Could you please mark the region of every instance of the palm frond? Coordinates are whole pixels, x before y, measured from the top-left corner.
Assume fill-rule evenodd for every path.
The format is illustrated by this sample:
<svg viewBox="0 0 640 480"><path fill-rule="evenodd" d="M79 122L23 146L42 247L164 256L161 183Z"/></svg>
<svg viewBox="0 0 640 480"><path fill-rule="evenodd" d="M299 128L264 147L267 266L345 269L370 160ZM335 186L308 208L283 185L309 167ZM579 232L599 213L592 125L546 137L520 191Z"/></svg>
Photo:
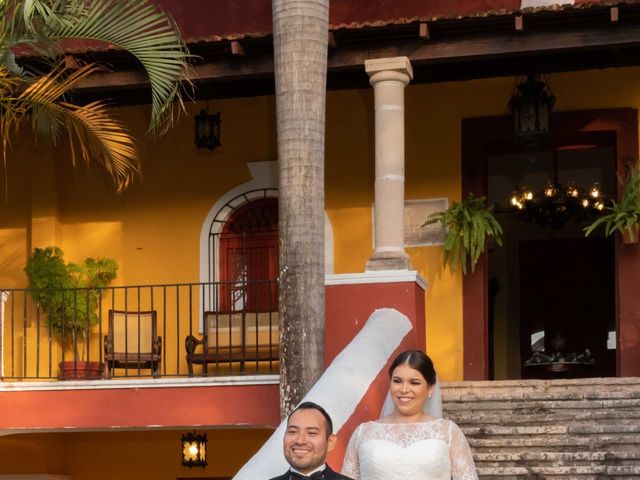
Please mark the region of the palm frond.
<svg viewBox="0 0 640 480"><path fill-rule="evenodd" d="M170 126L172 119L171 111L174 99L179 99L179 82L185 78L186 64L189 54L181 39L178 27L172 19L156 5L144 0L24 0L17 3L16 17L21 23L20 28L37 41L43 38L57 41L67 39L87 39L105 42L132 53L141 63L149 77L152 94L152 103L151 130L163 132Z"/></svg>
<svg viewBox="0 0 640 480"><path fill-rule="evenodd" d="M25 85L20 94L0 97L0 108L2 112L0 119L0 133L3 139L3 147L6 152L9 137L29 119L33 128L38 131L50 134L55 142L60 136L62 131L66 131L69 137L72 155L72 162L75 163L77 153L85 163L94 160L102 163L113 177L119 191L126 187L139 171L137 151L132 137L120 122L112 118L104 103L95 102L82 106L74 105L64 100L65 96L80 81L93 73L99 68L92 63L73 71L59 64L54 70ZM7 82L26 82L21 78L13 76L5 71ZM0 68L0 86L4 82Z"/></svg>
<svg viewBox="0 0 640 480"><path fill-rule="evenodd" d="M135 143L132 137L121 123L113 119L107 110L107 106L99 102L94 102L87 105L79 106L67 103L60 103L61 108L65 108L68 115L64 117L73 152L74 138L78 140L78 146L85 161L92 157L102 162L115 181L118 191L125 189L139 172Z"/></svg>

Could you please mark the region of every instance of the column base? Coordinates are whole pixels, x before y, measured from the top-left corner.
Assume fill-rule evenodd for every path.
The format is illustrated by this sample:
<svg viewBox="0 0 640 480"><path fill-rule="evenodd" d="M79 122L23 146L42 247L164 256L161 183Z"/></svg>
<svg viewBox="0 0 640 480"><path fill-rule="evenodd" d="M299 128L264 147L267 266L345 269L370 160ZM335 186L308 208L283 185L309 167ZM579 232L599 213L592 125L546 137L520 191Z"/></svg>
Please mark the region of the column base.
<svg viewBox="0 0 640 480"><path fill-rule="evenodd" d="M409 257L405 252L374 252L367 262L366 264L365 271L394 270L412 270L412 269Z"/></svg>

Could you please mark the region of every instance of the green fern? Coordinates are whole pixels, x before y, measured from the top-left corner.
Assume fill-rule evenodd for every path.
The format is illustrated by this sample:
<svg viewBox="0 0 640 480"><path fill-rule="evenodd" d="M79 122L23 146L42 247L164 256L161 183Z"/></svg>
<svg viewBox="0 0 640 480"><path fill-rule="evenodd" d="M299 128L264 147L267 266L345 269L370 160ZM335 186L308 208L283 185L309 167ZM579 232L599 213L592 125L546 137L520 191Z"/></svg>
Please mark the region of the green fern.
<svg viewBox="0 0 640 480"><path fill-rule="evenodd" d="M444 267L448 266L454 273L459 263L462 267L463 273L467 273L467 265L470 265L471 272L475 272L475 266L480 256L484 252L486 243L488 237L493 237L497 245L502 246L502 228L493 214L493 207L486 207L486 197L476 197L471 192L463 202L454 202L448 210L431 214L422 226L440 223L447 228L447 234L443 248L443 259Z"/></svg>
<svg viewBox="0 0 640 480"><path fill-rule="evenodd" d="M636 163L629 170L624 186L620 202L611 201L611 206L605 208L609 213L600 217L584 229L585 237L590 235L593 231L601 225L605 225L605 236L609 236L617 231L628 234L633 243L636 239L636 226L640 221L640 164Z"/></svg>

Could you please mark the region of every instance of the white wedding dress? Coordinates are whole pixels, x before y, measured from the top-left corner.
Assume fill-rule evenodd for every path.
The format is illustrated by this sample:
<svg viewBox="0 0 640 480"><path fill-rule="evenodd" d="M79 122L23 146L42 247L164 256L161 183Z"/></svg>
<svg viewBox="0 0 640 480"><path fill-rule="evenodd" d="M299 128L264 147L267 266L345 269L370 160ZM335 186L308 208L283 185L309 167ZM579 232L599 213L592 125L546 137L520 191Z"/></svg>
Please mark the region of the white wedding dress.
<svg viewBox="0 0 640 480"><path fill-rule="evenodd" d="M375 422L368 422L360 425L354 432L349 442L341 472L355 480L476 480L478 478L469 446L463 434L457 425L448 419L439 418L430 421L415 423L394 424Z"/></svg>

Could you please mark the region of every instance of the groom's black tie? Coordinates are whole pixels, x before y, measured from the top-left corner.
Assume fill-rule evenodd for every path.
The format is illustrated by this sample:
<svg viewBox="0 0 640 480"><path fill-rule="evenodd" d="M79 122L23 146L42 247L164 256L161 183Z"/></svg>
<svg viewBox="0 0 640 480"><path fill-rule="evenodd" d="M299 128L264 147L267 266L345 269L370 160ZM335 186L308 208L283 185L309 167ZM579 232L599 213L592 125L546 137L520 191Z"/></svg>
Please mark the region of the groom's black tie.
<svg viewBox="0 0 640 480"><path fill-rule="evenodd" d="M324 471L319 471L315 472L309 476L306 476L302 474L293 471L289 471L289 479L292 480L298 480L302 479L307 480L323 480L324 478Z"/></svg>

